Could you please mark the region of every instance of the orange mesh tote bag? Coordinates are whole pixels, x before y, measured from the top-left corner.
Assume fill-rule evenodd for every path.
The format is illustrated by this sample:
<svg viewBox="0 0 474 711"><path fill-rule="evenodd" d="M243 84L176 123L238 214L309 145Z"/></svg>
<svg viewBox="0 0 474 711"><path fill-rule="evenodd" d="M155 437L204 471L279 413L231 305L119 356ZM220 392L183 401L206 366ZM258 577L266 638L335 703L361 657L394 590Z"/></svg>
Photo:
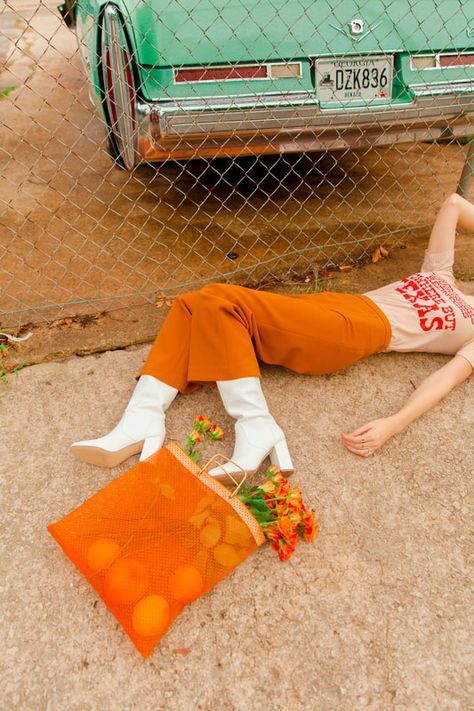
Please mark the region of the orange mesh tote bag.
<svg viewBox="0 0 474 711"><path fill-rule="evenodd" d="M260 545L266 540L257 521L237 497L192 461L175 442L171 442L145 461L138 463L61 520L48 526L49 531L70 559L87 579L123 627L140 653L146 658L186 604L203 595L227 575Z"/></svg>

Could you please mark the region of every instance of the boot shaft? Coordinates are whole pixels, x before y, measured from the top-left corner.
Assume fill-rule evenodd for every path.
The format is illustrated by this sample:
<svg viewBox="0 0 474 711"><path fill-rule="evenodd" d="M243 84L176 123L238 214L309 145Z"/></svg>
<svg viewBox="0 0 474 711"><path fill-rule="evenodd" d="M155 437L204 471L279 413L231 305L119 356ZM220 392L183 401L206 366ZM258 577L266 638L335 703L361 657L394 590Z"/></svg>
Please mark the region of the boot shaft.
<svg viewBox="0 0 474 711"><path fill-rule="evenodd" d="M238 420L242 418L261 416L269 414L268 406L261 387L261 382L259 378L255 377L246 377L237 379L222 381L217 381L217 386L226 411L229 415Z"/></svg>
<svg viewBox="0 0 474 711"><path fill-rule="evenodd" d="M165 412L172 403L178 392L176 388L172 387L152 376L146 375L141 375L137 383L125 410L128 413L138 411Z"/></svg>

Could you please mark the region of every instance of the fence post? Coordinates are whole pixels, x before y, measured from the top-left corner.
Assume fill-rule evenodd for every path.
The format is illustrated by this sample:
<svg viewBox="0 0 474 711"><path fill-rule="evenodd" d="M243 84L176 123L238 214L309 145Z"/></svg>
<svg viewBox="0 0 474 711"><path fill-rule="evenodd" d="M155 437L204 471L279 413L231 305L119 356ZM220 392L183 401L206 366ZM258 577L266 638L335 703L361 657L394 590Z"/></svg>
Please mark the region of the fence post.
<svg viewBox="0 0 474 711"><path fill-rule="evenodd" d="M457 189L457 193L464 197L468 194L471 183L474 173L474 138L469 141L468 150L465 162L459 181Z"/></svg>

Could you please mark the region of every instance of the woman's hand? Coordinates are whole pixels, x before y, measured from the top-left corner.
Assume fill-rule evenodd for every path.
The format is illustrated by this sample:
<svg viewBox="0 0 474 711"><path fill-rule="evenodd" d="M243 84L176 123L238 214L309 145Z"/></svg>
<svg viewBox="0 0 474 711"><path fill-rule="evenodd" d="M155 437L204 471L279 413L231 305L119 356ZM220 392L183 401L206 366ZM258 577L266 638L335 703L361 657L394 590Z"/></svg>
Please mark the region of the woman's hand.
<svg viewBox="0 0 474 711"><path fill-rule="evenodd" d="M411 394L402 408L396 413L389 417L377 419L368 423L349 434L341 433L341 438L346 449L360 456L366 457L370 456L376 451L393 435L400 432L410 423L433 407L455 387L470 377L473 372L473 365L468 357L461 355L456 355L442 367L424 379L420 385Z"/></svg>
<svg viewBox="0 0 474 711"><path fill-rule="evenodd" d="M341 438L344 445L348 450L362 457L369 457L375 452L392 436L398 431L392 416L375 420L368 423L349 434L341 433Z"/></svg>

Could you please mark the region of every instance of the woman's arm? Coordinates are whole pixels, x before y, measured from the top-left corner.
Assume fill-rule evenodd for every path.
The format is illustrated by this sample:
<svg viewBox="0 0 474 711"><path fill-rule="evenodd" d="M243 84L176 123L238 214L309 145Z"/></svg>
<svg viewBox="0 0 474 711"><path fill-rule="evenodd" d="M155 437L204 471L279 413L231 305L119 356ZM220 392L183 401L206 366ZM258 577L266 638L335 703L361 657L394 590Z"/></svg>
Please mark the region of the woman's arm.
<svg viewBox="0 0 474 711"><path fill-rule="evenodd" d="M410 396L403 407L394 415L372 421L349 434L341 433L341 437L344 445L348 450L360 456L369 456L379 449L391 436L402 431L408 424L433 407L457 385L464 381L472 374L472 364L462 356L454 356L449 362L426 378Z"/></svg>
<svg viewBox="0 0 474 711"><path fill-rule="evenodd" d="M428 246L427 251L432 254L443 253L454 249L456 234L456 227L469 231L474 231L474 206L468 200L455 193L446 198L439 211L432 229Z"/></svg>

